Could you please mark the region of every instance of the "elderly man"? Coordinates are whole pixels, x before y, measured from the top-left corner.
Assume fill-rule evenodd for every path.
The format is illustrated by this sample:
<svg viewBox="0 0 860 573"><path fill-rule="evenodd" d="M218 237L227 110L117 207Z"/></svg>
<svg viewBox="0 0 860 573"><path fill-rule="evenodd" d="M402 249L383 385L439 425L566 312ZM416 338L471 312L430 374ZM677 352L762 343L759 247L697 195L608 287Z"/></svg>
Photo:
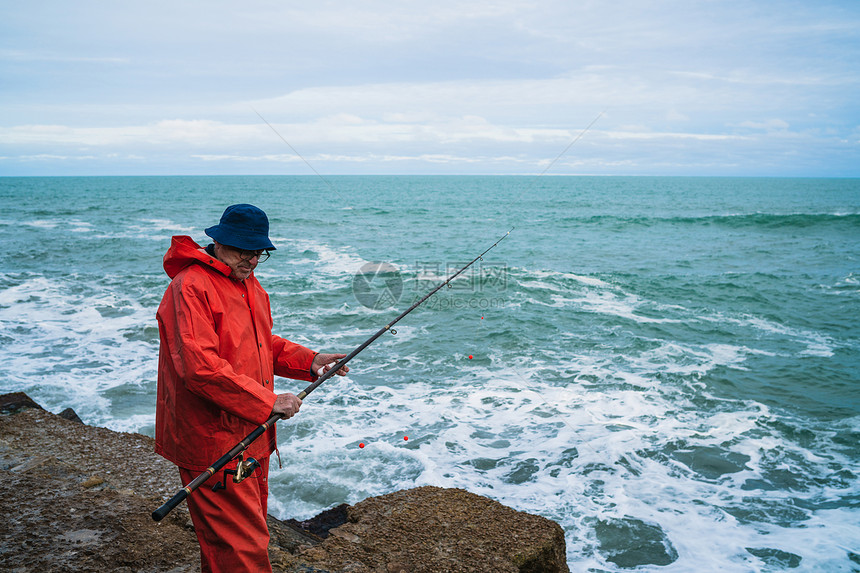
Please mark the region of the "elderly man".
<svg viewBox="0 0 860 573"><path fill-rule="evenodd" d="M254 205L240 204L227 207L218 224L204 230L215 242L204 249L187 236L174 236L164 259L164 268L171 280L157 312L160 337L156 422L156 452L177 465L183 484L187 484L256 428L278 413L287 419L298 412L302 402L292 393L274 393L274 375L309 381L315 380L321 370L325 373L345 354L321 354L272 334L273 323L268 296L252 272L275 248L268 236L269 225L267 215ZM202 571L271 571L268 555L267 501L269 456L276 450L275 427L270 428L244 452L261 463L250 478L214 492L211 487L222 478L217 474L187 498L188 505L201 549ZM343 375L349 370L345 366L336 374ZM235 459L227 468L235 469Z"/></svg>

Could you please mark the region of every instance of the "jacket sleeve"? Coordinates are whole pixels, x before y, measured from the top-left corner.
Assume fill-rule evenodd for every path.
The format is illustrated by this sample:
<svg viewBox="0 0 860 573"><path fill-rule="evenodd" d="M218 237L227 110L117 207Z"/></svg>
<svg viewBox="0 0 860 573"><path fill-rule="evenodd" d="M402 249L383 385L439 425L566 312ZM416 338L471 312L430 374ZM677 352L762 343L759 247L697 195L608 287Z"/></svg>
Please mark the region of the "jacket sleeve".
<svg viewBox="0 0 860 573"><path fill-rule="evenodd" d="M317 353L303 346L272 334L272 344L274 368L274 373L279 376L306 381L314 381L319 377L311 371L311 365Z"/></svg>
<svg viewBox="0 0 860 573"><path fill-rule="evenodd" d="M174 291L174 302L167 309L169 316L161 317L168 328L168 336L170 356L177 373L191 393L238 417L255 424L262 424L268 419L276 399L275 394L250 377L236 372L228 361L218 355L219 339L215 324L215 318L204 291L192 281L183 281Z"/></svg>

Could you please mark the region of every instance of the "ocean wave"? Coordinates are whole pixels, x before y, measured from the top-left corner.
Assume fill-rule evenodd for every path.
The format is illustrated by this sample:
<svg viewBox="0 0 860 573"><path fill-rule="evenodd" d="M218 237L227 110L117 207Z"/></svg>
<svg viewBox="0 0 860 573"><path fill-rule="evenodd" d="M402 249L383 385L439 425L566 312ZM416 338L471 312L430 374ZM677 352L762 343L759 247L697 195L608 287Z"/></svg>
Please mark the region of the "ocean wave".
<svg viewBox="0 0 860 573"><path fill-rule="evenodd" d="M307 516L344 500L350 503L398 487L422 485L460 487L559 521L567 532L569 554L576 564L601 562L595 548L584 542L580 533L591 528L588 520L632 517L658 525L672 543L686 551L710 555L719 566L733 571L754 559L745 549L760 543L788 549L810 531L797 528L815 518L816 511L801 507L819 498L838 499L846 493L830 465L852 462L824 440L814 455L778 413L753 401L718 401L719 406L705 410L678 398L675 388L652 383L634 387L622 383L591 391L581 384L547 385L528 367L501 370L484 366L464 369L463 378L450 384L420 380L407 384L366 385L358 380L339 380L320 393L300 423L279 429L282 450L288 449L296 467L272 471L272 485L281 516ZM736 363L743 349L709 347L680 350L719 363ZM705 542L708 532L719 532L719 543ZM309 467L317 479L312 486L303 478ZM795 490L785 489L785 481L798 480ZM660 360L657 352L649 369ZM798 468L790 475L785 467ZM664 350L673 356L678 349Z"/></svg>
<svg viewBox="0 0 860 573"><path fill-rule="evenodd" d="M668 216L664 217L604 215L568 217L563 217L557 221L561 224L584 225L598 225L610 228L633 227L653 227L663 225L680 225L711 226L734 228L761 228L766 229L803 228L834 225L840 225L853 228L860 227L860 212L835 212L833 213L742 213L719 215L685 216Z"/></svg>
<svg viewBox="0 0 860 573"><path fill-rule="evenodd" d="M574 273L554 271L544 270L529 271L537 278L559 278L565 280L571 280L589 286L604 288L612 287L611 284L599 278L592 276L574 274ZM511 269L514 270L523 270L521 269Z"/></svg>
<svg viewBox="0 0 860 573"><path fill-rule="evenodd" d="M585 277L571 273L511 268L510 277L515 284L506 286L514 293L511 297L513 304L527 304L545 306L556 308L573 307L588 312L613 316L641 323L680 323L688 317L676 318L680 310L682 314L688 310L678 304L667 305L650 301L627 291L622 287L594 277Z"/></svg>
<svg viewBox="0 0 860 573"><path fill-rule="evenodd" d="M121 291L112 286L110 277L95 278L71 275L61 278L30 274L3 277L4 288L0 292L0 336L4 340L0 373L9 390L25 391L49 409L72 406L87 423L103 424L115 418L111 400L105 393L112 388L123 386L136 387L153 380L158 339L153 317L153 309L141 303L138 293Z"/></svg>
<svg viewBox="0 0 860 573"><path fill-rule="evenodd" d="M177 234L191 235L195 230L195 228L182 224L177 223L169 219L143 219L139 225L131 225L129 228L149 233L166 231Z"/></svg>
<svg viewBox="0 0 860 573"><path fill-rule="evenodd" d="M325 243L309 239L296 239L280 239L280 244L294 253L305 258L296 260L302 263L306 262L314 264L314 273L337 277L355 274L365 264L370 262L357 255L352 247L335 247Z"/></svg>
<svg viewBox="0 0 860 573"><path fill-rule="evenodd" d="M641 313L646 306L653 307L648 310L654 314L661 312L661 309L635 295L629 294L620 295L609 292L597 292L589 291L582 297L574 300L586 311L615 316L641 323L678 323L683 321L679 318L661 318L646 316Z"/></svg>
<svg viewBox="0 0 860 573"><path fill-rule="evenodd" d="M804 346L799 355L805 356L830 357L841 344L828 335L813 330L787 326L771 319L749 314L733 315L718 311L688 308L683 305L660 303L630 292L628 287L598 279L594 281L581 281L576 275L547 271L533 271L525 269L513 269L510 275L514 283L510 300L512 306L532 305L553 308L572 308L595 314L617 317L645 325L650 324L659 325L707 323L717 325L729 325L742 330L751 328L770 334L787 337ZM849 289L860 283L852 272L840 284Z"/></svg>
<svg viewBox="0 0 860 573"><path fill-rule="evenodd" d="M167 219L145 218L118 228L116 232L105 232L105 229L100 227L97 238L110 240L115 239L155 241L167 243L175 235L192 235L199 231L196 228ZM199 240L204 245L211 241L205 236Z"/></svg>
<svg viewBox="0 0 860 573"><path fill-rule="evenodd" d="M70 219L68 222L71 227L70 232L84 233L91 232L95 229L93 223L76 219Z"/></svg>
<svg viewBox="0 0 860 573"><path fill-rule="evenodd" d="M791 327L768 319L753 315L727 316L721 312L711 315L704 315L700 317L701 320L718 323L728 323L745 328L750 327L769 334L787 337L807 347L799 353L802 355L825 357L832 357L839 344L830 337L815 331Z"/></svg>
<svg viewBox="0 0 860 573"><path fill-rule="evenodd" d="M849 295L860 294L860 278L857 274L852 272L843 278L839 280L834 284L828 284L820 285L820 287L830 294L839 295Z"/></svg>
<svg viewBox="0 0 860 573"><path fill-rule="evenodd" d="M852 391L857 329L850 320L860 281L849 256L860 216L852 206L857 183L844 187L850 195L825 195L806 185L789 202L779 188L757 194L757 183L731 196L712 196L715 187L689 180L689 210L661 193L645 203L652 182L630 179L631 191L607 197L602 180L561 198L550 188L521 205L524 224L494 252L508 264L493 280L443 290L353 361L348 377L334 377L305 401L300 415L277 425L284 470L273 468L270 507L282 517L309 517L336 504L415 485L458 486L560 522L566 533L571 569L616 571L597 532L599 523L645 523L658 529L681 556L665 570L694 570L703 562L714 570L765 571L786 555L803 570L844 570L860 534L857 495L859 420ZM155 311L168 280L156 269L171 234L202 234L204 212L187 210L191 199L227 204L248 186L242 178L222 178L197 185L188 180L132 181L140 191L95 196L81 183L54 177L43 184L82 207L69 210L51 199L4 214L0 225L17 272L0 274L0 375L8 391L23 390L55 412L72 405L85 421L127 431L152 432L158 345ZM456 208L497 191L500 179L476 180L474 198L438 179L439 192L426 196L428 211L393 208L339 212L371 219L351 240L340 222L299 217L289 221L294 237L272 237L280 249L257 273L271 297L277 332L312 348L348 352L385 324L397 310L362 308L352 293L352 279L371 251L403 253L401 309L436 285L407 292L413 283L445 280L444 259L437 269L424 267L416 253L439 252L438 223L454 229L483 214ZM278 201L296 196L285 178L277 181ZM305 383L277 379L278 391L294 391ZM49 245L49 252L32 251L33 237ZM499 304L486 310L471 305L484 300ZM123 188L111 178L103 187Z"/></svg>
<svg viewBox="0 0 860 573"><path fill-rule="evenodd" d="M42 219L38 220L34 220L22 221L8 224L22 225L36 228L41 229L53 229L62 224L63 224L63 220L47 220Z"/></svg>
<svg viewBox="0 0 860 573"><path fill-rule="evenodd" d="M62 231L66 230L77 233L84 233L98 231L97 239L128 239L163 240L168 239L175 234L191 234L195 229L164 219L143 219L138 223L129 224L118 228L117 232L106 232L106 226L97 226L94 222L76 218L51 218L19 221L0 220L0 225L30 227L41 230Z"/></svg>

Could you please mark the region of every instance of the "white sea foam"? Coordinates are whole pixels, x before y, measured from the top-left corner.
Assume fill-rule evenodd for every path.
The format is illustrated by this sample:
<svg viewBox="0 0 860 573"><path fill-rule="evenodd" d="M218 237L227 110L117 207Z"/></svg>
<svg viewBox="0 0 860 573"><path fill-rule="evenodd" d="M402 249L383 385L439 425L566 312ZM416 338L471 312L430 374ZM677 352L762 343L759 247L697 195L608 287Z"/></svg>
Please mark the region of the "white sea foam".
<svg viewBox="0 0 860 573"><path fill-rule="evenodd" d="M557 271L539 270L512 269L515 270L521 270L541 279L546 278L569 280L573 280L588 286L604 288L611 288L613 285L595 277Z"/></svg>
<svg viewBox="0 0 860 573"><path fill-rule="evenodd" d="M72 219L67 222L71 227L70 232L83 233L92 232L94 228L93 224L89 222L76 219Z"/></svg>
<svg viewBox="0 0 860 573"><path fill-rule="evenodd" d="M0 373L9 389L26 391L48 409L72 406L86 422L105 423L113 419L110 400L104 397L105 390L127 384L135 387L146 379L154 380L154 359L157 347L140 335L146 324L152 322L151 309L145 308L134 298L121 294L102 283L82 284L80 278L52 279L41 276L34 276L0 292L0 333L6 341Z"/></svg>
<svg viewBox="0 0 860 573"><path fill-rule="evenodd" d="M597 313L612 315L642 323L674 323L683 322L679 319L646 317L636 313L643 307L644 301L637 296L625 293L620 296L613 292L607 292L587 291L583 297L576 300L584 309Z"/></svg>
<svg viewBox="0 0 860 573"><path fill-rule="evenodd" d="M99 239L117 239L154 242L168 242L173 236L180 235L193 236L200 231L194 227L168 219L154 219L146 218L124 226L119 226L114 229L100 226L95 237ZM208 240L205 236L201 240L205 245Z"/></svg>
<svg viewBox="0 0 860 573"><path fill-rule="evenodd" d="M344 275L351 275L355 273L365 264L369 262L356 254L353 249L346 247L337 248L318 241L307 239L281 239L281 243L299 252L309 251L313 256L308 259L293 261L292 265L311 261L314 265L314 273L340 277Z"/></svg>
<svg viewBox="0 0 860 573"><path fill-rule="evenodd" d="M820 316L782 322L771 305L728 299L726 291L690 279L713 272L713 258L680 269L657 247L648 251L659 274L561 272L542 268L542 258L512 249L512 259L529 263L509 268L503 306L474 328L454 306L404 320L397 336L385 335L352 364L351 376L333 378L306 400L299 416L278 425L284 469L273 469L271 508L282 517L309 517L333 505L424 484L467 488L519 509L556 519L566 531L571 570L620 571L599 545L597 520L634 519L659 526L680 556L670 566L640 566L641 571L771 571L780 569L746 548L780 550L803 558L797 570L851 571L848 550L858 554L857 458L852 439L860 429L860 418L818 420L804 416L802 404L779 404L777 393L758 404L738 381L755 380L762 365L803 369L836 355L829 363L840 375L848 372L844 358L857 346L848 322L829 331L826 321L839 314L822 296L852 308L859 281L847 264L822 273L820 292L806 293L823 304ZM0 374L8 391L22 389L54 411L73 405L86 421L117 429L152 432L157 342L153 312L167 279L138 288L139 268L128 268L129 277L84 278L68 274L106 262L105 268L119 269L117 241L90 242L91 251L52 274L38 259L18 274L0 276ZM277 330L295 331L295 341L345 352L383 325L393 311L367 309L353 300L351 280L366 260L340 238L341 228L323 227L309 239L274 238L279 252L258 273L272 298ZM175 234L202 234L202 226L186 227L188 198L183 196L175 205L159 205L159 215L107 222L101 209L88 209L68 218L38 214L21 216L49 242L58 237L129 239L121 244L156 261L153 243ZM720 262L751 268L747 249L727 249L719 251ZM403 279L445 280L444 270L403 267ZM764 275L759 277L768 292L779 293L794 278ZM601 243L608 256L628 257L625 241ZM592 259L589 268L610 269L621 263ZM682 288L683 302L666 304L673 287ZM296 390L305 384L278 380L278 391ZM18 232L18 221L0 222L6 234ZM656 215L660 225L673 219Z"/></svg>
<svg viewBox="0 0 860 573"><path fill-rule="evenodd" d="M21 224L41 229L53 229L57 227L60 223L60 221L52 220L33 220L31 221L23 221Z"/></svg>
<svg viewBox="0 0 860 573"><path fill-rule="evenodd" d="M720 314L710 316L702 316L702 320L714 322L727 322L743 327L752 327L767 333L788 337L807 347L799 353L802 355L826 357L832 356L837 345L831 338L818 332L786 326L770 320L755 316L728 317Z"/></svg>
<svg viewBox="0 0 860 573"><path fill-rule="evenodd" d="M169 219L141 219L143 224L130 226L133 229L139 230L142 232L162 232L166 231L172 234L190 234L195 231L194 227L183 224L177 223Z"/></svg>
<svg viewBox="0 0 860 573"><path fill-rule="evenodd" d="M140 432L142 428L154 428L155 424L155 415L153 407L149 407L150 412L131 415L120 418L113 418L104 422L102 426L118 432Z"/></svg>
<svg viewBox="0 0 860 573"><path fill-rule="evenodd" d="M726 571L768 571L768 563L747 550L759 548L800 556L805 564L823 562L811 552L795 550L810 530L781 522L811 524L820 512L793 507L796 499L841 498L845 492L831 490L829 464L851 466L851 459L827 450L813 452L768 427L778 415L760 403L713 397L714 410L703 409L695 402L707 397L707 386L696 381L717 368L746 369L751 357L776 355L772 351L721 342L695 344L678 340L641 339L649 344L639 352L582 354L545 348L539 356L520 357L490 353L490 364L468 364L457 378L448 381L396 383L391 387L364 388L340 381L332 399L323 393L319 410L309 413L322 428L313 434L329 445L316 453L310 443L305 458L322 481L334 484L331 497L282 506L283 515L309 516L342 498L351 502L395 488L427 484L464 488L561 522L566 531L571 565L582 569L619 570L603 556L593 533L596 519L634 519L659 526L678 552L678 560L661 571L696 571L702 562ZM534 295L512 303L581 308L646 324L650 322L681 322L678 315L693 314L681 305L658 305L607 283L585 285L585 291L565 289L550 278L527 282ZM813 349L817 334L746 316L727 321L734 326L798 340ZM773 471L789 470L802 459L801 473L812 476L802 491L756 490L756 483L768 484ZM403 372L413 365L422 372L432 364L407 355L402 370L391 370L380 364L368 364L354 380L379 380L374 374L388 375L386 380L403 380ZM813 544L833 553L841 542L828 539L829 527L822 523ZM567 384L542 381L545 368L571 374ZM282 483L284 496L301 480L297 469L292 480L275 472L274 483ZM347 461L380 469L349 476ZM667 311L665 320L640 316L641 311ZM724 316L708 315L691 318L707 322L726 321ZM671 385L661 381L660 374L671 374L681 379ZM449 361L439 357L431 366L445 369ZM849 509L832 512L844 521ZM405 432L411 437L407 444L399 441ZM844 563L844 552L831 563Z"/></svg>
<svg viewBox="0 0 860 573"><path fill-rule="evenodd" d="M595 393L578 384L548 385L541 381L539 365L504 370L501 362L465 367L460 377L446 383L417 381L391 386L361 387L357 378L335 381L306 413L305 430L282 433L282 450L289 448L297 467L272 472L281 516L311 517L322 508L345 500L349 503L398 488L429 484L446 487L463 487L521 509L556 519L566 528L569 556L576 567L617 570L601 557L591 532L595 519L632 518L659 525L679 553L679 561L660 570L689 571L705 560L718 570L767 570L766 565L745 548L766 547L786 551L817 563L808 552L795 550L803 531L774 525L770 516L795 493L775 496L773 507L763 505L760 513L766 521L739 522L724 508L749 508L749 492L741 488L749 479L762 479L763 451L804 451L775 432L762 432L762 424L776 416L767 407L752 402L732 404L730 410L702 411L683 397L683 388L658 384L650 373L661 371L684 373L705 372L719 365L739 366L752 351L742 346L715 344L693 346L669 343L624 365L594 358L583 368L592 376L621 382ZM727 462L728 473L703 475L666 452L679 447L683 451L742 456L737 463ZM300 474L309 471L327 485L330 498L307 491ZM840 541L827 541L824 527L814 543L830 550ZM826 470L827 458L806 457L808 463ZM285 501L294 497L296 487L301 494L298 501Z"/></svg>
<svg viewBox="0 0 860 573"><path fill-rule="evenodd" d="M525 299L526 303L557 308L573 306L590 312L620 317L640 323L677 323L683 320L675 318L646 316L642 314L643 310L649 310L653 313L669 314L674 311L685 310L682 306L656 304L599 279L566 273L559 273L544 271L533 271L520 283L530 291L542 291L548 294L549 302L530 296ZM575 291L568 285L554 283L544 279L572 279L589 288ZM532 276L540 278L533 281Z"/></svg>

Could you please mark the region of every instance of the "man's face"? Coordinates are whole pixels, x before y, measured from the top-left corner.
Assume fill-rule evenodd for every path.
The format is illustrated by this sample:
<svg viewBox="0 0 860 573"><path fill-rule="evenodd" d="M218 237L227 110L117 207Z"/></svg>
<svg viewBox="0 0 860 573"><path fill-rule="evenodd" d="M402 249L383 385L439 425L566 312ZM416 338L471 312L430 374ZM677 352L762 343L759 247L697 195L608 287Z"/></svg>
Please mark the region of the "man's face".
<svg viewBox="0 0 860 573"><path fill-rule="evenodd" d="M264 251L244 251L225 245L215 242L215 252L216 258L230 267L232 271L230 276L237 280L244 280L249 277L251 273L256 267L259 261L259 256Z"/></svg>

